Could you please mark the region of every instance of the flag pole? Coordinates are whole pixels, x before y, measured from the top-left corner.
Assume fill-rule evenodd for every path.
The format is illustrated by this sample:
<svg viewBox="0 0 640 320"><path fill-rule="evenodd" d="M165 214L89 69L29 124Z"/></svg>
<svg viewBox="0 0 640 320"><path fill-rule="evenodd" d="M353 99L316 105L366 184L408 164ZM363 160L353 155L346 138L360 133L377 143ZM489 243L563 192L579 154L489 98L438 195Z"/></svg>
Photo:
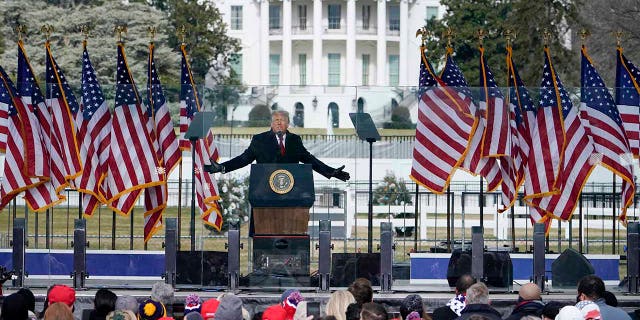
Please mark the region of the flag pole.
<svg viewBox="0 0 640 320"><path fill-rule="evenodd" d="M419 230L418 226L419 222L419 184L415 182L415 189L414 212L414 252L418 252L418 234ZM421 37L421 52L426 45L427 34L428 36L426 25L416 31L416 37L420 35ZM423 52L420 53L423 54Z"/></svg>
<svg viewBox="0 0 640 320"><path fill-rule="evenodd" d="M181 243L180 238L181 240L182 203L182 188L183 178L182 174L183 164L182 156L179 161L179 170L178 197L177 220L177 250L179 251L181 247ZM186 40L186 29L185 25L181 25L177 30L177 34L181 39L182 45L186 45L185 38Z"/></svg>
<svg viewBox="0 0 640 320"><path fill-rule="evenodd" d="M479 175L480 185L480 189L479 193L480 197L479 201L480 209L479 207L480 217L480 226L484 231L484 196L483 183L483 179L482 175ZM486 35L484 30L480 28L477 32L477 34L479 42L480 49L482 50L483 46L483 40L485 36ZM484 116L481 111L480 114L480 121L482 121L482 118L486 117L486 113ZM463 246L464 248L464 243Z"/></svg>
<svg viewBox="0 0 640 320"><path fill-rule="evenodd" d="M506 29L504 33L505 38L506 42L507 54L507 89L509 89L509 78L510 76L509 61L512 44L511 45L512 39L516 36L514 31L510 29ZM515 220L515 203L513 203L510 208L511 218L511 226L512 252L515 252L516 246ZM515 196L514 199L517 199L519 196L518 192L517 173L516 176ZM506 106L510 106L510 100L511 96L509 93L506 97L509 102ZM509 135L508 138L511 139L512 135ZM508 143L512 143L511 141Z"/></svg>

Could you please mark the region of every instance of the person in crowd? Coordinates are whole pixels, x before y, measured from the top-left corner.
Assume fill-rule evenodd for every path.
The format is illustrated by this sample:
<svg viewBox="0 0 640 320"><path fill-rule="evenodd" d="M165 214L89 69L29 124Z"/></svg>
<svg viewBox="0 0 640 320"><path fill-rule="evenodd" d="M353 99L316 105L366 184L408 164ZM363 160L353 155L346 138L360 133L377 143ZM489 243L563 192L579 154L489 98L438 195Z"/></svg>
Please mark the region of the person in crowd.
<svg viewBox="0 0 640 320"><path fill-rule="evenodd" d="M281 304L270 305L267 309L265 309L262 315L262 320L285 320L287 314Z"/></svg>
<svg viewBox="0 0 640 320"><path fill-rule="evenodd" d="M166 316L166 309L163 303L152 299L146 299L139 305L138 314L138 320L158 320L161 318Z"/></svg>
<svg viewBox="0 0 640 320"><path fill-rule="evenodd" d="M201 312L201 301L200 297L196 294L189 294L185 299L184 315L186 316L187 315L192 312L199 313Z"/></svg>
<svg viewBox="0 0 640 320"><path fill-rule="evenodd" d="M490 306L489 293L487 286L483 283L479 282L472 285L467 289L466 300L466 306L461 312L461 316L456 319L462 320L468 320L471 316L476 315L483 316L490 320L501 320L502 318L499 312Z"/></svg>
<svg viewBox="0 0 640 320"><path fill-rule="evenodd" d="M565 306L560 309L559 309L558 313L554 319L557 320L584 320L582 313L577 307L573 306Z"/></svg>
<svg viewBox="0 0 640 320"><path fill-rule="evenodd" d="M362 308L360 316L360 319L365 320L388 320L388 315L384 306L374 302L367 302L362 304Z"/></svg>
<svg viewBox="0 0 640 320"><path fill-rule="evenodd" d="M416 294L412 294L405 297L401 303L399 311L400 311L400 315L402 319L406 320L410 313L417 312L420 318L422 318L424 314L424 310L423 301L420 295Z"/></svg>
<svg viewBox="0 0 640 320"><path fill-rule="evenodd" d="M96 291L94 302L94 309L90 311L89 320L104 320L109 313L115 310L117 295L111 291L103 288Z"/></svg>
<svg viewBox="0 0 640 320"><path fill-rule="evenodd" d="M543 320L554 320L557 315L562 307L566 306L566 304L556 301L548 301L541 310L540 314L540 318Z"/></svg>
<svg viewBox="0 0 640 320"><path fill-rule="evenodd" d="M356 320L360 319L360 315L362 310L362 305L357 303L352 303L348 305L347 309L345 314L346 320Z"/></svg>
<svg viewBox="0 0 640 320"><path fill-rule="evenodd" d="M44 320L74 320L73 311L72 313L71 306L64 302L50 302L50 303L44 314Z"/></svg>
<svg viewBox="0 0 640 320"><path fill-rule="evenodd" d="M190 312L190 313L185 315L183 319L188 320L203 320L203 319L202 315L198 312Z"/></svg>
<svg viewBox="0 0 640 320"><path fill-rule="evenodd" d="M47 297L48 305L51 305L55 303L60 302L67 306L73 313L74 309L74 305L76 298L76 294L75 290L65 285L57 284L49 289Z"/></svg>
<svg viewBox="0 0 640 320"><path fill-rule="evenodd" d="M334 316L338 320L346 320L346 314L347 308L351 303L355 303L355 299L353 295L349 291L343 290L335 290L330 296L326 305L325 310L325 314Z"/></svg>
<svg viewBox="0 0 640 320"><path fill-rule="evenodd" d="M288 289L282 294L280 299L282 307L285 310L286 314L285 320L292 320L296 311L297 307L300 302L304 300L303 296L301 295L300 291L292 289Z"/></svg>
<svg viewBox="0 0 640 320"><path fill-rule="evenodd" d="M606 304L613 307L618 307L618 302L617 298L613 292L606 290L603 295L603 297L605 301Z"/></svg>
<svg viewBox="0 0 640 320"><path fill-rule="evenodd" d="M597 304L596 304L592 301L588 300L584 300L577 303L576 302L576 307L580 310L584 320L603 320L602 315L600 311L600 309Z"/></svg>
<svg viewBox="0 0 640 320"><path fill-rule="evenodd" d="M215 313L215 320L243 320L243 316L242 309L243 305L242 301L238 296L231 294L226 294L221 298L217 309Z"/></svg>
<svg viewBox="0 0 640 320"><path fill-rule="evenodd" d="M31 290L27 288L21 288L15 293L22 295L24 298L27 306L28 312L28 318L29 320L33 320L37 319L37 317L35 313L35 301L36 303L35 297Z"/></svg>
<svg viewBox="0 0 640 320"><path fill-rule="evenodd" d="M608 320L629 320L631 319L629 315L621 309L607 305L604 298L605 294L605 285L601 278L595 275L587 275L578 282L577 291L578 294L577 299L579 303L583 301L590 301L594 303L598 306L603 319Z"/></svg>
<svg viewBox="0 0 640 320"><path fill-rule="evenodd" d="M25 298L22 294L16 293L12 294L7 296L2 300L2 306L0 312L0 320L28 320L28 304Z"/></svg>
<svg viewBox="0 0 640 320"><path fill-rule="evenodd" d="M527 283L522 286L519 290L517 303L510 316L504 319L507 320L519 320L525 316L531 315L539 317L544 304L541 297L541 291L538 285L534 283Z"/></svg>
<svg viewBox="0 0 640 320"><path fill-rule="evenodd" d="M297 306L293 318L293 320L311 320L315 318L312 316L314 315L307 316L307 301L300 301ZM314 319L316 320L318 320L319 319Z"/></svg>
<svg viewBox="0 0 640 320"><path fill-rule="evenodd" d="M469 274L464 274L458 278L456 282L455 291L456 295L448 301L446 305L435 309L433 313L433 320L453 320L461 315L461 311L465 308L466 304L466 293L468 288L475 283L475 279Z"/></svg>
<svg viewBox="0 0 640 320"><path fill-rule="evenodd" d="M202 303L201 310L200 312L204 320L209 320L214 319L216 311L217 311L220 301L218 299L212 298L207 300Z"/></svg>
<svg viewBox="0 0 640 320"><path fill-rule="evenodd" d="M106 320L137 320L137 315L133 312L129 310L116 310L111 312L106 316Z"/></svg>
<svg viewBox="0 0 640 320"><path fill-rule="evenodd" d="M368 279L364 278L357 278L348 288L348 290L354 297L357 304L362 305L365 303L373 301L373 291L371 283Z"/></svg>
<svg viewBox="0 0 640 320"><path fill-rule="evenodd" d="M152 289L150 297L152 300L160 302L165 308L168 316L172 314L172 310L174 295L174 290L171 285L164 282L156 282L152 287Z"/></svg>
<svg viewBox="0 0 640 320"><path fill-rule="evenodd" d="M130 295L123 295L118 297L117 298L115 308L117 310L126 311L130 311L135 315L137 314L139 306L139 304L135 297L134 297Z"/></svg>

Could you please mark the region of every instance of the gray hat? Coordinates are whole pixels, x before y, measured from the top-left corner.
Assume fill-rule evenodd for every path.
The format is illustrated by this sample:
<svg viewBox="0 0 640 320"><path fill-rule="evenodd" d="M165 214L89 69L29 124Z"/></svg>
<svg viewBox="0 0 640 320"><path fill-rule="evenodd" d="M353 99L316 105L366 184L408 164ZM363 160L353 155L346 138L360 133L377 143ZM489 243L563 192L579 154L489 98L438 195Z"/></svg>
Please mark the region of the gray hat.
<svg viewBox="0 0 640 320"><path fill-rule="evenodd" d="M191 312L187 314L186 314L184 318L186 320L203 320L203 319L202 315L198 312Z"/></svg>
<svg viewBox="0 0 640 320"><path fill-rule="evenodd" d="M124 295L117 297L115 308L117 310L126 310L131 311L135 314L138 310L139 304L135 297L134 297L130 295Z"/></svg>
<svg viewBox="0 0 640 320"><path fill-rule="evenodd" d="M215 320L242 320L242 300L238 297L231 294L227 294L220 299L220 303L215 314Z"/></svg>

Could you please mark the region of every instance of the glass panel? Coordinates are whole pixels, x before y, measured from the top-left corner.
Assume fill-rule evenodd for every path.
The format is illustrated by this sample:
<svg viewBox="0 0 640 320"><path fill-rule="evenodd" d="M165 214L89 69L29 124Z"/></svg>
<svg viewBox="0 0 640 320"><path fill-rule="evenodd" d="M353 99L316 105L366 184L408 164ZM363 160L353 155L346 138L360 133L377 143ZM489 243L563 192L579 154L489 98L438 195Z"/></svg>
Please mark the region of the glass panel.
<svg viewBox="0 0 640 320"><path fill-rule="evenodd" d="M370 55L366 54L362 54L362 85L364 86L368 86L369 84L369 72L370 66L369 68L370 60Z"/></svg>
<svg viewBox="0 0 640 320"><path fill-rule="evenodd" d="M370 25L370 16L371 6L369 5L363 5L362 8L362 29L364 30L368 30Z"/></svg>
<svg viewBox="0 0 640 320"><path fill-rule="evenodd" d="M393 6L389 6L388 17L388 27L390 31L399 31L400 29L400 11L399 6L395 5L391 5Z"/></svg>
<svg viewBox="0 0 640 320"><path fill-rule="evenodd" d="M300 85L303 86L307 84L307 67L306 69L307 59L306 54L299 54L298 61L299 68L300 72Z"/></svg>
<svg viewBox="0 0 640 320"><path fill-rule="evenodd" d="M269 29L272 30L277 30L281 29L281 5L275 5L271 4L270 6L269 4Z"/></svg>
<svg viewBox="0 0 640 320"><path fill-rule="evenodd" d="M399 56L397 55L389 55L389 85L392 86L397 86L399 83Z"/></svg>
<svg viewBox="0 0 640 320"><path fill-rule="evenodd" d="M271 54L270 57L269 79L271 85L278 85L279 83L280 67L280 55L278 54Z"/></svg>
<svg viewBox="0 0 640 320"><path fill-rule="evenodd" d="M233 73L238 81L242 82L243 76L243 55L241 54L232 54L229 60L230 66Z"/></svg>
<svg viewBox="0 0 640 320"><path fill-rule="evenodd" d="M436 6L427 6L426 9L426 20L428 21L432 19L436 19L438 18L438 14L439 8Z"/></svg>
<svg viewBox="0 0 640 320"><path fill-rule="evenodd" d="M341 5L339 4L329 4L328 7L328 28L331 29L339 29L341 28L340 23L341 25Z"/></svg>
<svg viewBox="0 0 640 320"><path fill-rule="evenodd" d="M306 30L307 22L307 5L300 5L298 6L299 22L299 26L300 30Z"/></svg>
<svg viewBox="0 0 640 320"><path fill-rule="evenodd" d="M334 54L330 53L328 56L328 62L329 66L328 71L328 82L329 86L336 86L340 85L340 75L341 69L340 62L341 64L340 58L340 54Z"/></svg>
<svg viewBox="0 0 640 320"><path fill-rule="evenodd" d="M243 26L243 7L241 6L231 6L231 21L230 26L231 30L242 30Z"/></svg>

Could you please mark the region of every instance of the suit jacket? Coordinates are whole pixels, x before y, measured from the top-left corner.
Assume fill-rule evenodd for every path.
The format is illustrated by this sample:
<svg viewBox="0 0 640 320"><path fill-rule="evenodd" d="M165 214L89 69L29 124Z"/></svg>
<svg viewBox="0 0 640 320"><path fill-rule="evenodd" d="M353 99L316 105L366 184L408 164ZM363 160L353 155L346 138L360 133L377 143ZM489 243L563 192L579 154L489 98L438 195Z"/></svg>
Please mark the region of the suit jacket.
<svg viewBox="0 0 640 320"><path fill-rule="evenodd" d="M312 165L313 170L328 178L330 178L334 169L328 166L307 151L302 142L301 137L288 131L286 132L285 143L285 154L281 155L280 149L276 135L272 130L255 135L252 139L249 147L240 155L221 164L225 167L225 172L230 172L243 167L251 163L255 160L258 163L303 163Z"/></svg>

